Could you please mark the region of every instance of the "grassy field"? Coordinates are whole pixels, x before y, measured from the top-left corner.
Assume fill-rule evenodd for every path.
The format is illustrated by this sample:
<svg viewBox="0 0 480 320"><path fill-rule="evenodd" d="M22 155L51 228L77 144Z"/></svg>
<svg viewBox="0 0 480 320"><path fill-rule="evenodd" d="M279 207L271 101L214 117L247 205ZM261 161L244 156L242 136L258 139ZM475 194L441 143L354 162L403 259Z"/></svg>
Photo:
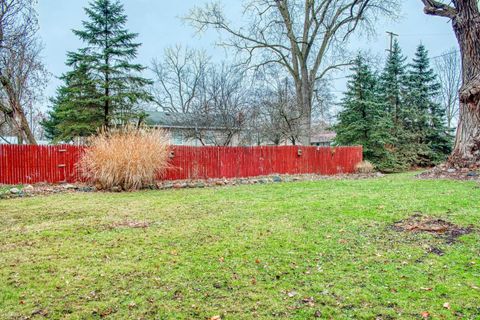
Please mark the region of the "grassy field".
<svg viewBox="0 0 480 320"><path fill-rule="evenodd" d="M24 187L20 185L9 185L11 186L4 185L0 185L0 194L5 193L7 193L10 189L14 188L18 188L20 190Z"/></svg>
<svg viewBox="0 0 480 320"><path fill-rule="evenodd" d="M51 196L0 201L0 319L48 318L55 319L216 319L291 318L362 319L480 319L480 235L478 231L460 237L453 245L432 234L398 232L391 228L392 223L418 213L448 220L461 226L480 225L480 187L472 182L438 181L418 181L410 173L369 180L332 180L205 189L193 189L131 193L61 194ZM430 252L435 247L442 255Z"/></svg>

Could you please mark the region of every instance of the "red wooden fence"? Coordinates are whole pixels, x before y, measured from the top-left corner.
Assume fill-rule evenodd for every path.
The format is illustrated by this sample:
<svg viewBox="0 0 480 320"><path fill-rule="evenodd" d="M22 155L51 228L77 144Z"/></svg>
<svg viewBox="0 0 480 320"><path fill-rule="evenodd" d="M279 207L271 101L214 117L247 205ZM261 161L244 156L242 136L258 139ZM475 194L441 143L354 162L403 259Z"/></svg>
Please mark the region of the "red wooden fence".
<svg viewBox="0 0 480 320"><path fill-rule="evenodd" d="M172 154L171 167L160 179L171 180L220 178L247 177L275 174L302 174L309 173L329 175L341 173L352 173L356 164L362 161L362 147L309 147L287 146L273 147L269 146L253 147L206 147L172 146ZM76 164L82 152L82 147L66 145L52 146L0 145L0 183L9 184L49 182L47 183L75 182L80 180L80 174L77 169Z"/></svg>

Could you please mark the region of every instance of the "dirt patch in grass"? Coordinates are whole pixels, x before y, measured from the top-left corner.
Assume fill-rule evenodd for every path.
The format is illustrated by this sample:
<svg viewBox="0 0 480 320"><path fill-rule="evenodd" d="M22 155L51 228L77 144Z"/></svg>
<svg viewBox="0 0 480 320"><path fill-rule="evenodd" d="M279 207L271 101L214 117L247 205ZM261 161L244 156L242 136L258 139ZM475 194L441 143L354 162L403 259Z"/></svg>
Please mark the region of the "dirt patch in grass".
<svg viewBox="0 0 480 320"><path fill-rule="evenodd" d="M150 224L148 222L142 221L124 221L120 222L117 222L110 225L111 230L112 229L123 228L144 228L142 229L148 228Z"/></svg>
<svg viewBox="0 0 480 320"><path fill-rule="evenodd" d="M458 237L474 232L473 226L463 227L454 224L448 221L442 219L429 217L418 213L406 219L395 222L392 227L395 230L401 232L423 232L438 235L445 239L448 244L454 243Z"/></svg>

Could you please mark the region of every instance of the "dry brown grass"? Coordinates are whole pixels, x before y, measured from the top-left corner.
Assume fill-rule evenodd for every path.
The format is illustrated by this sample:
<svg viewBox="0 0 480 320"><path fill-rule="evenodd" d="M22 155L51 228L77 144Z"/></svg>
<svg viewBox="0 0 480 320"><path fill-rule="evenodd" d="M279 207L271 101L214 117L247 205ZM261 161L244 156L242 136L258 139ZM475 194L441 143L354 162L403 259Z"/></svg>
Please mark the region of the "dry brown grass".
<svg viewBox="0 0 480 320"><path fill-rule="evenodd" d="M375 168L373 164L371 162L367 161L363 161L359 163L355 166L355 169L358 174L359 173L363 174L370 173L374 172Z"/></svg>
<svg viewBox="0 0 480 320"><path fill-rule="evenodd" d="M84 176L89 182L94 183L99 189L111 189L115 187L125 190L134 190L143 188L153 183L156 177L162 174L168 168L169 154L169 149L168 136L166 132L161 130L153 130L145 128L137 128L130 126L120 129L114 129L107 132L103 132L94 137L90 141L90 145L85 152L79 163L80 168Z"/></svg>

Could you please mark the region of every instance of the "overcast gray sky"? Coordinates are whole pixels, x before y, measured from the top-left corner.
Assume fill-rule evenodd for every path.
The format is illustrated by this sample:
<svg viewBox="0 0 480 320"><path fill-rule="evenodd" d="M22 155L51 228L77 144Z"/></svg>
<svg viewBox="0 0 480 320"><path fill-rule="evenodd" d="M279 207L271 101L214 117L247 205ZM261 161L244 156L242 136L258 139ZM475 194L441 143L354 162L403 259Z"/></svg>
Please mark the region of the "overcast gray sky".
<svg viewBox="0 0 480 320"><path fill-rule="evenodd" d="M139 52L138 61L149 67L152 58L161 56L165 47L177 44L181 44L204 49L214 57L223 58L225 53L223 49L215 47L216 34L213 32L205 34L201 37L196 36L194 30L180 19L195 5L202 4L205 0L122 0L129 19L127 25L128 29L139 34L139 41L143 44ZM384 19L377 24L377 37L372 39L360 39L353 41L350 45L350 49L368 49L375 54L384 55L388 44L388 40L385 31L392 31L399 34L399 40L405 54L411 57L419 43L423 43L430 52L432 58L457 45L448 20L423 14L421 0L404 0L401 14L402 18L397 21L388 21ZM38 6L40 25L40 35L45 47L43 54L48 70L54 75L48 85L46 96L52 96L60 82L55 78L67 70L64 63L67 51L73 51L82 46L81 42L71 33L72 29L81 27L81 22L85 17L83 8L88 5L88 0L40 0ZM241 24L240 0L223 0L230 19ZM337 80L334 84L334 90L337 95L344 89L344 80ZM346 71L335 74L335 77L341 77L348 73L347 69Z"/></svg>

